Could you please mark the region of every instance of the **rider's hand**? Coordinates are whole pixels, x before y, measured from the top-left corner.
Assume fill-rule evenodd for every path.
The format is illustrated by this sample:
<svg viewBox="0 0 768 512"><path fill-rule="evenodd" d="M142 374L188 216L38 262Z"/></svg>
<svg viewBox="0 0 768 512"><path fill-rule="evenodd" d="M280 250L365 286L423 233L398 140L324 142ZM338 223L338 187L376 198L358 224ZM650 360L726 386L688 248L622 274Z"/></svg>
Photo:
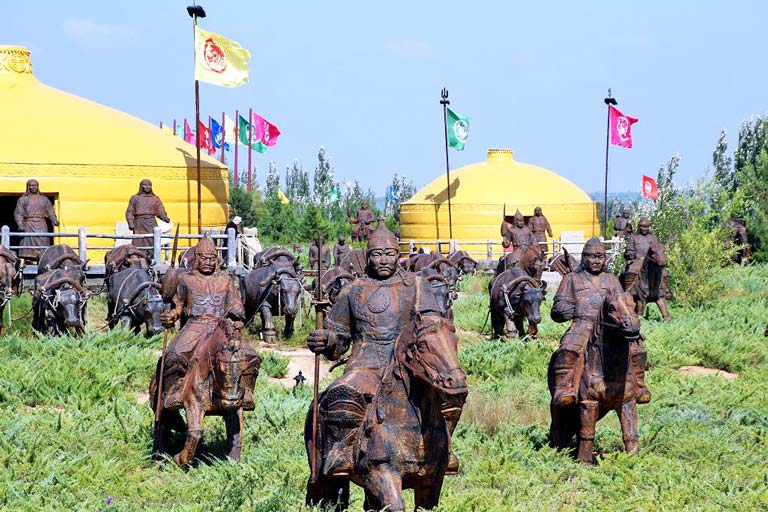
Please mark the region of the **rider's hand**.
<svg viewBox="0 0 768 512"><path fill-rule="evenodd" d="M328 341L328 331L324 329L319 329L309 333L307 341L307 345L310 351L314 353L320 353L324 351L327 347Z"/></svg>
<svg viewBox="0 0 768 512"><path fill-rule="evenodd" d="M174 327L176 319L176 315L174 311L169 311L161 314L160 317L161 322L164 327L169 328Z"/></svg>

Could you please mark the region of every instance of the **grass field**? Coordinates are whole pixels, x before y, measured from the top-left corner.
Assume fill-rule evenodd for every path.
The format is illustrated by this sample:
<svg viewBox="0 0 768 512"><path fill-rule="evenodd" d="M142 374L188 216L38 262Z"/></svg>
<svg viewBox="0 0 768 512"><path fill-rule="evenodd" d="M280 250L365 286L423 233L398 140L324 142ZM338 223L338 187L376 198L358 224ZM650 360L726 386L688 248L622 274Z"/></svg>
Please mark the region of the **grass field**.
<svg viewBox="0 0 768 512"><path fill-rule="evenodd" d="M648 384L655 399L640 409L640 455L624 455L618 421L612 416L599 423L596 442L600 462L594 467L583 466L547 446L549 396L546 387L546 365L566 325L553 324L545 305L540 341L488 341L480 334L487 308L484 281L478 278L465 284L454 310L461 340L460 356L470 380L470 396L453 442L462 463L462 475L446 478L440 511L767 510L768 504L768 349L762 331L768 316L768 267L724 268L720 274L727 286L727 294L696 310L672 309L673 321L662 324L656 311L643 324L649 355ZM96 303L91 312L91 333L83 338L42 339L29 331L29 317L17 322L0 341L0 510L88 510L301 511L308 468L302 440L303 419L312 397L306 386L295 392L266 382L265 373L258 378L256 411L246 414L242 464L224 459L224 423L218 418L206 419L204 461L186 472L150 459L153 413L136 399L145 392L162 343L159 336L149 341L122 331L98 332L104 317L103 303ZM677 370L682 365L702 365L738 374L732 381L713 376L683 377ZM29 297L14 298L14 317L29 309ZM362 510L362 493L354 490L352 510ZM300 345L311 321L287 344Z"/></svg>

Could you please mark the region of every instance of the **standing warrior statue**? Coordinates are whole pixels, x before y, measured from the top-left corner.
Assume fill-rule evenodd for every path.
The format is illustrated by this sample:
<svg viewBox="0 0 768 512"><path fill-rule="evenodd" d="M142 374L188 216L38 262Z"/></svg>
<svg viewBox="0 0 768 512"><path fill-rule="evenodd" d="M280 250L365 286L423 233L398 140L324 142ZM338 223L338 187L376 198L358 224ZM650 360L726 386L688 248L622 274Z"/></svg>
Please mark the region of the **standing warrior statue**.
<svg viewBox="0 0 768 512"><path fill-rule="evenodd" d="M554 406L561 407L576 405L578 394L577 384L581 381L586 346L590 339L593 325L600 313L606 297L609 293L623 294L624 292L616 276L604 270L606 253L603 243L595 236L588 240L583 249L581 264L576 270L564 276L555 296L550 318L560 323L572 320L572 324L562 338L559 347L553 358L555 391L552 400ZM637 403L648 403L652 398L644 382L646 355L640 344L631 344L630 351L634 348L635 353L630 353L631 371L635 376L637 387Z"/></svg>
<svg viewBox="0 0 768 512"><path fill-rule="evenodd" d="M622 215L617 215L614 224L614 231L616 236L620 238L626 238L632 234L633 228L628 209L624 209L621 214Z"/></svg>
<svg viewBox="0 0 768 512"><path fill-rule="evenodd" d="M539 249L543 252L547 252L547 235L551 238L553 237L552 229L546 217L542 213L542 208L537 206L534 210L534 216L529 220L529 224L535 243L538 244Z"/></svg>
<svg viewBox="0 0 768 512"><path fill-rule="evenodd" d="M58 226L59 223L50 200L39 192L39 184L37 180L31 179L26 182L26 192L17 202L14 214L15 221L20 232L49 232L46 219L50 221L53 226ZM21 239L21 246L32 246L44 248L52 245L52 238L29 236ZM20 249L19 256L28 261L37 261L41 249Z"/></svg>
<svg viewBox="0 0 768 512"><path fill-rule="evenodd" d="M159 218L165 222L171 222L166 212L163 204L159 197L153 193L151 180L147 179L142 179L138 192L130 198L125 217L129 228L136 234L152 234L154 229L157 225L155 217ZM145 239L133 239L131 243L135 246L147 247L152 245L150 240Z"/></svg>
<svg viewBox="0 0 768 512"><path fill-rule="evenodd" d="M647 255L652 244L661 244L656 235L650 232L650 224L647 217L642 217L638 223L638 232L628 237L624 255L626 260L625 287L628 291L638 277L642 269L643 260ZM662 277L662 289L659 294L665 299L671 296L669 285L669 274L665 268Z"/></svg>
<svg viewBox="0 0 768 512"><path fill-rule="evenodd" d="M369 208L369 200L363 200L360 208L357 213L356 218L351 218L350 223L355 225L352 234L353 241L357 240L360 241L366 241L374 228L370 225L376 220L373 212Z"/></svg>
<svg viewBox="0 0 768 512"><path fill-rule="evenodd" d="M398 264L399 248L397 239L382 224L368 237L366 276L356 280L342 290L324 322L325 328L311 332L308 337L309 350L337 361L347 350L352 349L343 375L330 385L321 396L319 421L323 424L324 446L320 447L323 463L318 472L326 476L347 476L353 470L353 447L351 435L361 424L370 400L377 392L384 371L391 362L395 340L415 315L439 316L439 308L430 286L422 277L403 270ZM453 432L461 412L460 406L444 404L442 408L449 432ZM458 468L458 460L451 452L447 472L455 472Z"/></svg>
<svg viewBox="0 0 768 512"><path fill-rule="evenodd" d="M350 249L350 245L346 243L346 239L344 235L339 235L338 240L334 247L334 266L339 266L344 256L349 253Z"/></svg>

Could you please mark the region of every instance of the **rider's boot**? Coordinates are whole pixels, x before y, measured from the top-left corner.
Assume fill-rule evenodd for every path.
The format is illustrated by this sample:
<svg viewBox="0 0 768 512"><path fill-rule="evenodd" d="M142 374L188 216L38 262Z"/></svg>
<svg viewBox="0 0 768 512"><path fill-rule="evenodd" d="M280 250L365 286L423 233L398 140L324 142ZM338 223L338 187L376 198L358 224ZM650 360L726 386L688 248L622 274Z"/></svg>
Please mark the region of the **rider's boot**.
<svg viewBox="0 0 768 512"><path fill-rule="evenodd" d="M441 411L445 419L449 436L449 460L446 469L446 474L458 474L460 465L459 460L454 451L452 445L452 436L462 412L461 406L451 406Z"/></svg>
<svg viewBox="0 0 768 512"><path fill-rule="evenodd" d="M322 473L329 476L348 476L353 471L353 459L354 437L358 428L362 423L365 412L365 400L363 395L353 388L346 386L338 386L327 391L324 401L328 410L324 415L324 452Z"/></svg>
<svg viewBox="0 0 768 512"><path fill-rule="evenodd" d="M565 349L560 349L556 352L553 365L554 373L554 382L555 390L552 400L552 404L559 407L568 407L576 404L578 397L577 383L575 377L575 369L579 356L576 352Z"/></svg>
<svg viewBox="0 0 768 512"><path fill-rule="evenodd" d="M651 394L646 386L644 378L647 359L647 353L643 351L632 354L631 357L632 372L635 376L637 389L636 396L636 401L639 405L651 402Z"/></svg>
<svg viewBox="0 0 768 512"><path fill-rule="evenodd" d="M637 274L629 272L624 273L624 289L628 291L631 289L637 277Z"/></svg>
<svg viewBox="0 0 768 512"><path fill-rule="evenodd" d="M185 378L189 363L183 356L169 351L166 355L165 367L163 374L163 400L165 408L173 409L181 407L183 403L183 390Z"/></svg>

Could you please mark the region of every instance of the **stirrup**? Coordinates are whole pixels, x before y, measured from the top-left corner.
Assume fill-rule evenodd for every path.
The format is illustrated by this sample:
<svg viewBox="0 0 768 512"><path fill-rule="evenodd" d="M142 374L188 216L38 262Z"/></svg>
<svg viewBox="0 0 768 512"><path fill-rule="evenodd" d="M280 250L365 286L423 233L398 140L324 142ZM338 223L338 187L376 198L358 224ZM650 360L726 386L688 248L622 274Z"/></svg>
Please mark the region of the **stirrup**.
<svg viewBox="0 0 768 512"><path fill-rule="evenodd" d="M636 398L636 403L641 404L645 404L650 402L652 397L650 392L647 388L643 387L638 390Z"/></svg>
<svg viewBox="0 0 768 512"><path fill-rule="evenodd" d="M454 475L459 473L460 463L458 458L455 454L452 448L449 452L449 460L446 469L445 474L450 475Z"/></svg>
<svg viewBox="0 0 768 512"><path fill-rule="evenodd" d="M576 405L578 397L576 392L572 389L566 389L562 389L556 390L552 399L552 404L558 407L570 407Z"/></svg>

